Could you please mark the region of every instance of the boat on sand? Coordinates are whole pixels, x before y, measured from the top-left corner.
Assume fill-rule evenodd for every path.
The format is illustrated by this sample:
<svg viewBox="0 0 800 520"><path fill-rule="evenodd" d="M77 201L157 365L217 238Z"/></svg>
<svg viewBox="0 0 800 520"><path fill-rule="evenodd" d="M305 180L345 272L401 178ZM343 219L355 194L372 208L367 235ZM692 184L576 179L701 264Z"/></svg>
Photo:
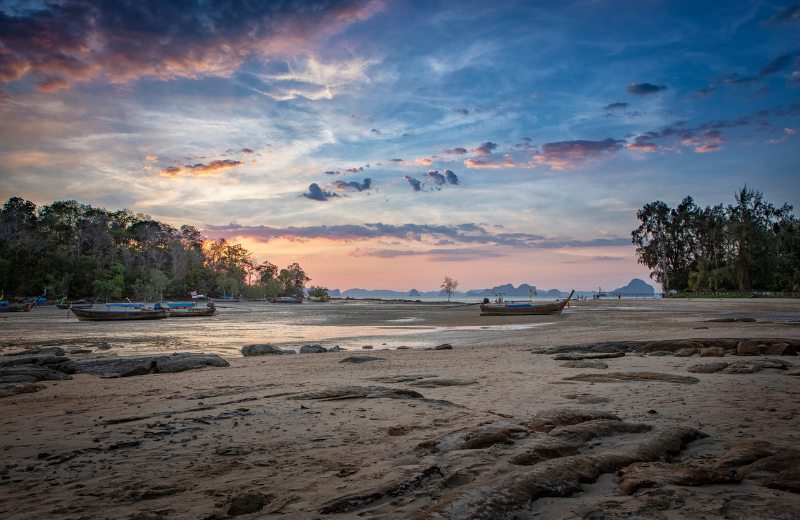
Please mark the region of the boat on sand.
<svg viewBox="0 0 800 520"><path fill-rule="evenodd" d="M118 321L149 320L164 319L169 317L169 311L165 308L161 308L160 304L156 304L153 309L149 309L137 304L108 304L109 310L104 310L82 309L73 307L69 310L81 321Z"/></svg>
<svg viewBox="0 0 800 520"><path fill-rule="evenodd" d="M167 308L169 312L169 316L172 318L195 317L204 317L217 315L218 311L213 302L209 302L206 308L198 308L194 302L189 303L167 303Z"/></svg>
<svg viewBox="0 0 800 520"><path fill-rule="evenodd" d="M574 293L574 289L566 300L545 304L537 304L525 302L513 302L481 303L479 314L482 316L506 316L529 315L537 315L560 314L563 309L568 303Z"/></svg>

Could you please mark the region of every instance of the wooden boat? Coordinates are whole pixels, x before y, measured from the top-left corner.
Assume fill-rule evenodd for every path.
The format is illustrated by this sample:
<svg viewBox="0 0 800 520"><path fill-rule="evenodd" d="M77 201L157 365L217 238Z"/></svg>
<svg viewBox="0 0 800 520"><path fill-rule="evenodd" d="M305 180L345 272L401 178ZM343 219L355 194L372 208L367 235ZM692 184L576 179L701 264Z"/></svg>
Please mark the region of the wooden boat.
<svg viewBox="0 0 800 520"><path fill-rule="evenodd" d="M55 306L59 309L65 310L72 308L78 308L85 309L93 307L94 302L87 302L84 300L77 300L72 302L56 303Z"/></svg>
<svg viewBox="0 0 800 520"><path fill-rule="evenodd" d="M284 303L299 304L303 302L302 298L284 297L279 297L281 298L273 299L269 299L267 300L271 303Z"/></svg>
<svg viewBox="0 0 800 520"><path fill-rule="evenodd" d="M160 308L150 309L141 308L143 306L131 306L123 304L118 304L114 307L121 307L107 310L96 310L73 308L69 309L80 321L116 321L147 320L164 319L169 317L169 310Z"/></svg>
<svg viewBox="0 0 800 520"><path fill-rule="evenodd" d="M31 303L17 304L12 304L8 303L8 304L0 306L0 312L30 312L32 305Z"/></svg>
<svg viewBox="0 0 800 520"><path fill-rule="evenodd" d="M482 316L501 316L534 315L560 314L563 309L568 303L574 293L574 289L567 299L553 303L543 304L506 302L501 304L481 304L479 314Z"/></svg>
<svg viewBox="0 0 800 520"><path fill-rule="evenodd" d="M208 303L206 308L197 308L195 303L167 303L167 308L169 312L169 316L172 318L195 317L204 317L217 315L218 311L213 302Z"/></svg>

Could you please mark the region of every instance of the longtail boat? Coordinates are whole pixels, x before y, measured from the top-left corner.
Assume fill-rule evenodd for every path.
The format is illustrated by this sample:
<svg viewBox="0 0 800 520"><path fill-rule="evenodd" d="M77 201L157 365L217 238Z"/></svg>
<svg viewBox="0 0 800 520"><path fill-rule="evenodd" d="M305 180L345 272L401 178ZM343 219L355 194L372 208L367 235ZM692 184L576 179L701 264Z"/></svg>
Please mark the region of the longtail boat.
<svg viewBox="0 0 800 520"><path fill-rule="evenodd" d="M206 308L197 308L196 304L194 302L190 303L166 303L170 318L195 317L204 317L217 315L218 311L213 302L208 303Z"/></svg>
<svg viewBox="0 0 800 520"><path fill-rule="evenodd" d="M65 310L67 309L74 308L87 309L93 307L94 302L88 302L84 300L71 301L65 301L54 304L59 309Z"/></svg>
<svg viewBox="0 0 800 520"><path fill-rule="evenodd" d="M302 298L286 297L279 297L281 298L273 299L269 299L267 300L271 303L284 303L299 304L303 302Z"/></svg>
<svg viewBox="0 0 800 520"><path fill-rule="evenodd" d="M32 305L32 303L14 304L9 303L5 305L0 305L0 312L30 312Z"/></svg>
<svg viewBox="0 0 800 520"><path fill-rule="evenodd" d="M74 308L69 309L80 321L114 321L147 320L164 319L169 317L169 311L157 304L154 309L148 309L144 308L140 305L118 304L111 304L107 307L116 307L108 310L94 310Z"/></svg>
<svg viewBox="0 0 800 520"><path fill-rule="evenodd" d="M574 293L574 289L566 300L545 304L539 304L515 302L508 302L493 304L481 304L479 314L482 316L502 316L535 315L560 314L571 298Z"/></svg>

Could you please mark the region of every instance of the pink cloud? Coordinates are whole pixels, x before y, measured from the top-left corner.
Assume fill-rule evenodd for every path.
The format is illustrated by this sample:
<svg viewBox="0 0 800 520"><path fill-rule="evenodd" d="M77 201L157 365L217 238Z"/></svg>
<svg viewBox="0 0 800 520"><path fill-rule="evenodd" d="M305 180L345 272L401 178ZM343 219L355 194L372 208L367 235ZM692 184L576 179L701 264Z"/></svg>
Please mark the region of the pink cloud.
<svg viewBox="0 0 800 520"><path fill-rule="evenodd" d="M542 147L543 153L534 154L532 158L536 163L550 166L554 170L560 170L576 167L578 163L585 161L594 161L603 160L613 157L614 153L623 148L625 141L608 138L600 141L577 140L551 143L544 143Z"/></svg>
<svg viewBox="0 0 800 520"><path fill-rule="evenodd" d="M222 174L221 170L232 168L245 164L244 162L235 160L225 159L227 160L214 160L207 164L200 163L192 165L183 165L178 167L172 166L159 171L161 175L175 177L182 173L186 173L195 176L217 176Z"/></svg>
<svg viewBox="0 0 800 520"><path fill-rule="evenodd" d="M710 152L717 151L722 149L722 146L715 144L705 144L694 149L695 153L705 153Z"/></svg>
<svg viewBox="0 0 800 520"><path fill-rule="evenodd" d="M456 154L457 155L463 155L468 153L467 149L460 147L459 147L449 150L442 149L440 152L450 155Z"/></svg>

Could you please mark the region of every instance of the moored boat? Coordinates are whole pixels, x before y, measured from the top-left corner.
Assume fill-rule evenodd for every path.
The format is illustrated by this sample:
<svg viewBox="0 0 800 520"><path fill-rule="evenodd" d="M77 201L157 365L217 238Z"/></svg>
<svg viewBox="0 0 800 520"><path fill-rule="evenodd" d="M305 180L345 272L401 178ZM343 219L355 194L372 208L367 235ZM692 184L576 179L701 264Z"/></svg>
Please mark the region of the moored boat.
<svg viewBox="0 0 800 520"><path fill-rule="evenodd" d="M70 301L63 300L55 305L58 309L64 310L72 308L80 308L85 309L93 307L94 302L88 302L84 300L80 300Z"/></svg>
<svg viewBox="0 0 800 520"><path fill-rule="evenodd" d="M286 303L299 304L303 302L302 298L284 297L279 297L281 298L273 299L269 299L267 300L271 303Z"/></svg>
<svg viewBox="0 0 800 520"><path fill-rule="evenodd" d="M77 318L82 321L116 321L147 320L164 319L169 317L169 311L156 304L156 308L152 309L147 309L140 305L113 304L108 306L113 308L106 310L100 310L73 308L70 309Z"/></svg>
<svg viewBox="0 0 800 520"><path fill-rule="evenodd" d="M218 311L213 302L208 303L206 308L198 308L194 302L190 303L166 303L170 318L195 317L204 317L217 315Z"/></svg>
<svg viewBox="0 0 800 520"><path fill-rule="evenodd" d="M0 312L29 312L33 304L29 303L18 304L7 303L4 305L0 305Z"/></svg>
<svg viewBox="0 0 800 520"><path fill-rule="evenodd" d="M574 289L566 300L545 304L536 304L525 302L507 302L491 304L481 304L479 314L482 316L503 316L560 314L571 298L574 293Z"/></svg>

